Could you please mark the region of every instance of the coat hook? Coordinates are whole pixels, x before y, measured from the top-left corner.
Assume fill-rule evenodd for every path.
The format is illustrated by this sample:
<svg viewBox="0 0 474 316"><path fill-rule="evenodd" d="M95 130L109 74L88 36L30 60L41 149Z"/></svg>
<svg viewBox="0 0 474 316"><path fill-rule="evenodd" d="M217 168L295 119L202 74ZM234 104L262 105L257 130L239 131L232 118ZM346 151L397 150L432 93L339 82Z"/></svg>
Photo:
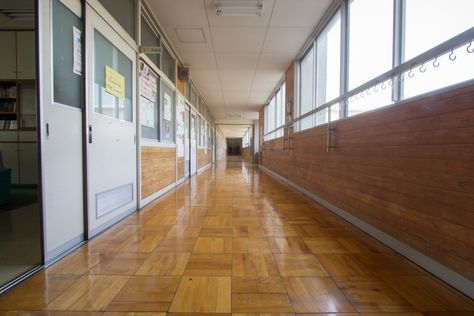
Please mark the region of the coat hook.
<svg viewBox="0 0 474 316"><path fill-rule="evenodd" d="M468 53L474 53L474 47L471 49L470 49L472 45L473 47L472 41L471 41L467 47L467 49L466 47Z"/></svg>
<svg viewBox="0 0 474 316"><path fill-rule="evenodd" d="M414 72L413 74L412 69L410 69L410 71L408 73L408 77L413 78L414 76Z"/></svg>
<svg viewBox="0 0 474 316"><path fill-rule="evenodd" d="M386 88L385 81L381 84L381 88L384 90Z"/></svg>
<svg viewBox="0 0 474 316"><path fill-rule="evenodd" d="M437 58L436 56L433 62L433 66L436 67L434 68L439 67L440 64L437 60L438 56Z"/></svg>
<svg viewBox="0 0 474 316"><path fill-rule="evenodd" d="M366 91L366 95L369 96L370 94L370 89L367 89Z"/></svg>
<svg viewBox="0 0 474 316"><path fill-rule="evenodd" d="M377 87L378 84L376 84L373 89L374 93L377 93L379 91Z"/></svg>
<svg viewBox="0 0 474 316"><path fill-rule="evenodd" d="M426 72L426 69L424 63L420 66L419 71L422 73Z"/></svg>
<svg viewBox="0 0 474 316"><path fill-rule="evenodd" d="M454 52L452 48L451 51L451 52L449 56L449 59L452 61L456 60L456 55L455 57Z"/></svg>

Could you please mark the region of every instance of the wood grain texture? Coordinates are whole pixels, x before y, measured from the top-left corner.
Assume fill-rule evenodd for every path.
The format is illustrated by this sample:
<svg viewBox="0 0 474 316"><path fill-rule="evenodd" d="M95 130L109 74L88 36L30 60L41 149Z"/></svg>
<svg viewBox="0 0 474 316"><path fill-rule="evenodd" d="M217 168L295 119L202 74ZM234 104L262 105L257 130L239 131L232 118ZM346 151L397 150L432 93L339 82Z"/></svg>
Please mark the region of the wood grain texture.
<svg viewBox="0 0 474 316"><path fill-rule="evenodd" d="M185 172L184 157L177 157L176 162L177 163L176 168L176 179L178 180L184 178Z"/></svg>
<svg viewBox="0 0 474 316"><path fill-rule="evenodd" d="M152 147L141 147L141 179L142 199L147 197L157 192L176 181L176 148Z"/></svg>
<svg viewBox="0 0 474 316"><path fill-rule="evenodd" d="M198 169L199 169L207 165L211 160L211 151L207 149L199 148L197 150L197 165Z"/></svg>
<svg viewBox="0 0 474 316"><path fill-rule="evenodd" d="M253 153L253 148L249 146L249 147L242 148L242 154L243 160L249 163L253 163L253 156L252 151Z"/></svg>
<svg viewBox="0 0 474 316"><path fill-rule="evenodd" d="M253 166L231 157L227 163L217 165L215 169L202 172L187 183L178 187L83 245L71 254L0 296L0 316L217 316L221 315L252 316L356 316L422 316L474 315L474 302L443 283L322 207L276 181Z"/></svg>
<svg viewBox="0 0 474 316"><path fill-rule="evenodd" d="M320 197L403 242L474 281L474 163L474 85L442 93L396 106L384 108L332 123L336 130L336 149L326 154L326 125L294 133L293 150L283 150L283 142L281 138L264 143L262 157L264 166ZM313 242L312 247L315 252L320 252L317 245ZM340 252L344 252L343 247L338 247Z"/></svg>

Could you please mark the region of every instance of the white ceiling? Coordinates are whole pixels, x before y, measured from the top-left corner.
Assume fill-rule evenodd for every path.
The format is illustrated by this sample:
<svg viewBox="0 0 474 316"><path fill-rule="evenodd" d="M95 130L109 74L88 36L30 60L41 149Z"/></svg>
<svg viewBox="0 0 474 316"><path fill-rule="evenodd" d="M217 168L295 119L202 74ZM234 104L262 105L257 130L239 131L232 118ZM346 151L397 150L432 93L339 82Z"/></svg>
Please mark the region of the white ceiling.
<svg viewBox="0 0 474 316"><path fill-rule="evenodd" d="M216 16L213 0L147 0L147 4L154 13L184 64L190 67L192 78L216 119L236 118L247 119L258 119L258 111L268 98L304 43L310 35L332 0L265 0L262 17L248 17Z"/></svg>
<svg viewBox="0 0 474 316"><path fill-rule="evenodd" d="M252 125L240 125L242 124L236 125L220 125L219 123L218 127L225 137L230 138L239 138L244 136L244 135L247 131Z"/></svg>

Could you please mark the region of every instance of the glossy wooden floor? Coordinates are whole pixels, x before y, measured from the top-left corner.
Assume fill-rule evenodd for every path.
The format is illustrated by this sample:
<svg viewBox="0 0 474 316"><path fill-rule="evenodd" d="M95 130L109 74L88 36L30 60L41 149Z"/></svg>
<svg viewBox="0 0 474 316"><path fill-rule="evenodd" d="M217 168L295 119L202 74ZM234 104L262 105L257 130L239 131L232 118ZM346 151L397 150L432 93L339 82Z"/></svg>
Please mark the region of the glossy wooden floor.
<svg viewBox="0 0 474 316"><path fill-rule="evenodd" d="M68 315L140 316L163 315L295 315L389 315L393 316L446 315L474 315L474 303L438 280L326 210L253 168L236 161L218 165L216 170L209 170L162 198L153 205L130 217L85 245L64 259L0 297L0 315Z"/></svg>

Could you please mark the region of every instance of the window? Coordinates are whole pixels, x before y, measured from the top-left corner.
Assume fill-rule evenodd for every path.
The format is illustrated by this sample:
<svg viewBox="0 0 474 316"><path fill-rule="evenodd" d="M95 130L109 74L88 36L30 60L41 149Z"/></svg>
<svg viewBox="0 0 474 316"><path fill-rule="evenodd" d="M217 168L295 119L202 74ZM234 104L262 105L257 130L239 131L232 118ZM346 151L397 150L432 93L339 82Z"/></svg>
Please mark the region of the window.
<svg viewBox="0 0 474 316"><path fill-rule="evenodd" d="M337 12L319 36L316 42L317 49L316 72L316 107L320 106L334 99L340 95L340 75L341 25L340 12Z"/></svg>
<svg viewBox="0 0 474 316"><path fill-rule="evenodd" d="M141 20L141 45L146 46L160 46L160 36L155 33L151 25L145 16L142 13ZM146 54L147 57L159 68L161 67L160 58L160 54Z"/></svg>
<svg viewBox="0 0 474 316"><path fill-rule="evenodd" d="M176 74L175 73L176 69L175 60L171 53L166 46L162 45L163 46L162 57L162 67L160 68L167 77L171 82L175 83L175 78Z"/></svg>
<svg viewBox="0 0 474 316"><path fill-rule="evenodd" d="M140 114L141 136L143 138L159 140L159 91L160 79L145 63L141 61L140 64Z"/></svg>
<svg viewBox="0 0 474 316"><path fill-rule="evenodd" d="M54 0L53 3L53 43L54 101L66 105L79 108L83 108L83 88L82 71L73 71L74 67L73 55L74 45L71 36L74 32L82 32L82 22L80 18L71 11L58 0Z"/></svg>
<svg viewBox="0 0 474 316"><path fill-rule="evenodd" d="M113 45L109 40L96 30L94 34L94 108L95 112L121 120L129 121L133 121L132 104L133 97L132 86L132 82L134 75L132 61ZM124 95L122 99L107 92L105 86L105 75L106 71L113 71L124 77L125 84Z"/></svg>
<svg viewBox="0 0 474 316"><path fill-rule="evenodd" d="M269 103L265 108L264 113L264 132L267 133L272 131L284 125L285 123L285 101L286 85L284 82L277 92L271 99ZM283 136L283 129L279 129L266 137L267 139L271 139Z"/></svg>
<svg viewBox="0 0 474 316"><path fill-rule="evenodd" d="M473 27L472 13L474 9L474 2L470 0L347 0L341 2L341 8L336 8L334 15L324 27L300 59L298 70L296 116L301 116L319 107L317 112L298 121L295 125L296 130L301 130L398 102L404 99L447 86L474 79L472 56L467 51L469 42L442 54L435 59L417 62L412 69L391 78L383 78L384 82L373 82L372 86L364 86L365 90L354 94L354 89L366 84L396 66L406 62L419 55ZM265 116L264 129L266 134L281 123L279 115L274 118L274 102L276 102L276 112L280 109L280 96L278 93L265 108ZM352 95L337 103L327 105L347 91ZM347 47L347 55L341 51L342 46ZM275 135L266 135L265 140L271 139ZM342 29L341 25L347 25L347 32ZM341 14L346 8L349 15ZM348 67L342 68L341 60Z"/></svg>
<svg viewBox="0 0 474 316"><path fill-rule="evenodd" d="M349 8L350 15L349 18L349 74L348 78L349 86L349 90L353 89L387 71L392 68L393 40L393 0L351 0ZM379 89L377 93L362 94L360 98L354 98L349 101L348 108L348 116L353 115L387 105L391 103L391 89Z"/></svg>
<svg viewBox="0 0 474 316"><path fill-rule="evenodd" d="M247 130L242 138L242 148L245 148L250 146L250 143L249 130Z"/></svg>
<svg viewBox="0 0 474 316"><path fill-rule="evenodd" d="M135 20L136 4L135 0L123 0L119 1L113 0L98 0L103 6L112 16L124 29L134 40L135 38Z"/></svg>
<svg viewBox="0 0 474 316"><path fill-rule="evenodd" d="M301 115L306 113L313 109L313 104L314 82L314 57L313 48L311 48L301 61L300 72L301 70L300 81L301 88L300 95L300 113Z"/></svg>
<svg viewBox="0 0 474 316"><path fill-rule="evenodd" d="M474 2L470 0L406 0L405 16L404 53L404 61L408 60L474 26L472 14L474 7ZM431 61L424 66L425 72L421 72L416 68L409 77L406 73L404 77L403 96L407 98L473 78L474 69L471 55L466 54L466 47L463 46L452 52L457 60L451 61L448 53L438 58L439 67L434 67Z"/></svg>
<svg viewBox="0 0 474 316"><path fill-rule="evenodd" d="M170 143L174 142L175 118L175 96L174 91L169 88L162 80L161 83L161 93L162 91L161 100L161 111L160 109L161 117L161 141Z"/></svg>

